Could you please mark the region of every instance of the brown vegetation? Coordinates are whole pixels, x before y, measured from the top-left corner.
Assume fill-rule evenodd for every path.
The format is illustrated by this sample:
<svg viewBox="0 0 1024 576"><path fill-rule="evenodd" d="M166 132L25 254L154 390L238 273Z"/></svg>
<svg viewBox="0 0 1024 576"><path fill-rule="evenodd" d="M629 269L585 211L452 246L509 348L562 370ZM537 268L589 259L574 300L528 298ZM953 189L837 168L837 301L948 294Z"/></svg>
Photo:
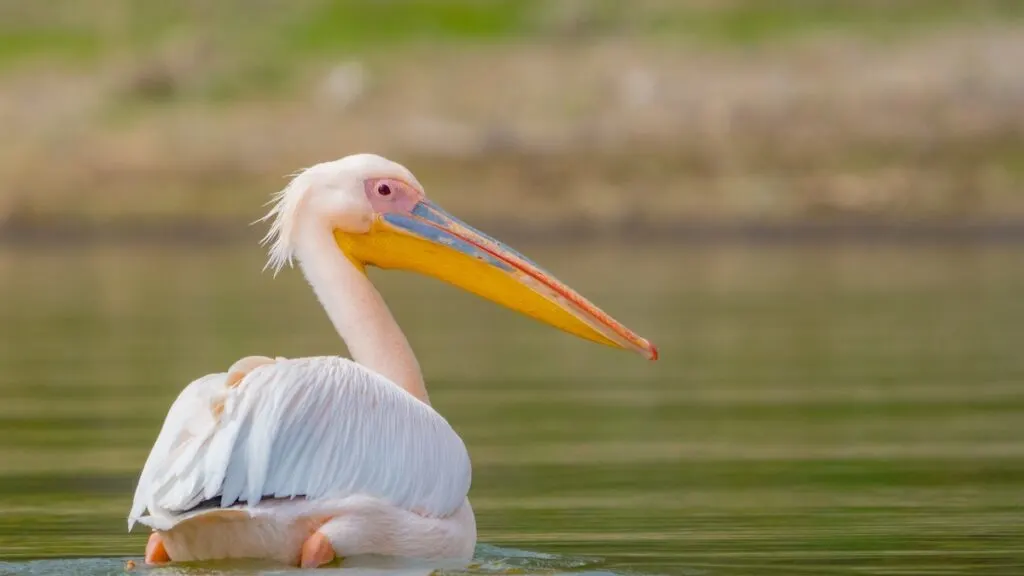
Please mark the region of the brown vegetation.
<svg viewBox="0 0 1024 576"><path fill-rule="evenodd" d="M160 94L207 72L201 50L175 45L172 58L144 64L109 66L91 74L21 69L0 92L0 125L8 144L0 148L0 214L21 222L74 219L94 222L157 217L240 225L258 216L263 202L297 168L357 151L378 151L410 165L437 198L455 212L477 220L519 219L536 225L579 219L600 227L637 219L670 224L675 221L808 221L851 216L900 221L924 219L997 220L1024 217L1024 28L999 26L938 32L909 41L880 43L826 36L753 49L687 46L677 42L597 40L570 44L506 44L393 52L331 66L311 67L301 83L277 98L225 103L184 99L161 101Z"/></svg>

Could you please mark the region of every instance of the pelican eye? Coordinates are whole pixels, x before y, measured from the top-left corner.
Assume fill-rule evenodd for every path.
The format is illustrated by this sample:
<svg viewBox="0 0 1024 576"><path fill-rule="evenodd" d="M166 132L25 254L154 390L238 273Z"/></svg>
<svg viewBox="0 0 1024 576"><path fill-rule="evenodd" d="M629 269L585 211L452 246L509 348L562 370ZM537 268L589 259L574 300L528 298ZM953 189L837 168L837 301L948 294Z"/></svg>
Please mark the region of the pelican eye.
<svg viewBox="0 0 1024 576"><path fill-rule="evenodd" d="M392 192L392 191L389 185L382 183L377 185L377 193L381 196L389 196Z"/></svg>

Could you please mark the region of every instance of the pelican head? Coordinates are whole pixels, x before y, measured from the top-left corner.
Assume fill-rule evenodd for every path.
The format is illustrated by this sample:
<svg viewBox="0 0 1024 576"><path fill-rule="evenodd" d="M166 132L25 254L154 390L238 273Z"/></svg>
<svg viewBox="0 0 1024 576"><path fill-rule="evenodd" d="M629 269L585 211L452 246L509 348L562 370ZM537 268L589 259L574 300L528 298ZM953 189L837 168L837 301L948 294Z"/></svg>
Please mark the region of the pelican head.
<svg viewBox="0 0 1024 576"><path fill-rule="evenodd" d="M330 232L339 250L361 270L368 264L387 269L403 269L435 277L584 339L639 353L650 360L658 359L657 349L520 253L455 218L428 199L414 175L402 165L373 154L357 154L314 166L299 173L274 199L274 206L265 218L274 220L264 242L271 244L268 266L277 271L293 260L299 231L310 227Z"/></svg>

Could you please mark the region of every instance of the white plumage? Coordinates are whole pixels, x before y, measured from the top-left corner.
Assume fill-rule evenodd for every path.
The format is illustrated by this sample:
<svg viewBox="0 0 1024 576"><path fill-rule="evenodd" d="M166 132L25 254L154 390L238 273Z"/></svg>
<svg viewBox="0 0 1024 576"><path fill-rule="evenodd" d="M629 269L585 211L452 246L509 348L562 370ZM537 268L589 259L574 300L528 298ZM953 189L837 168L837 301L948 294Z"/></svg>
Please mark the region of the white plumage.
<svg viewBox="0 0 1024 576"><path fill-rule="evenodd" d="M373 154L358 154L311 167L295 177L278 195L267 218L273 221L265 242L271 246L268 265L277 271L294 257L352 356L295 359L246 357L225 372L208 375L190 383L174 402L143 469L128 518L129 530L138 522L153 528L146 549L146 563L231 558L271 558L305 567L318 567L342 557L368 554L425 558L471 558L477 538L475 518L467 496L471 481L470 459L462 440L430 404L422 372L406 337L364 271L367 263L423 271L424 258L436 259L438 276L584 337L658 357L655 348L511 249L456 220L427 199L422 187L405 167Z"/></svg>
<svg viewBox="0 0 1024 576"><path fill-rule="evenodd" d="M379 374L340 356L280 360L255 368L233 387L229 385L228 373L209 374L188 385L174 403L141 474L129 519L129 528L137 521L160 530L170 530L181 520L193 515L185 513L209 498L218 498L222 509L238 502L254 506L266 497L316 499L367 496L426 517L443 518L454 513L465 503L471 481L471 462L462 440L440 414Z"/></svg>

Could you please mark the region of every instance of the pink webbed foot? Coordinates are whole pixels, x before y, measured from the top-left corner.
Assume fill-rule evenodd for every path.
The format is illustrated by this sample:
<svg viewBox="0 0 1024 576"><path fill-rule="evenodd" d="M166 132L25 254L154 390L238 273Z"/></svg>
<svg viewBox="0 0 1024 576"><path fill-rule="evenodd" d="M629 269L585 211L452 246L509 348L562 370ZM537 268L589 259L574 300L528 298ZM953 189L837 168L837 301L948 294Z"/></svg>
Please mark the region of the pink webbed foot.
<svg viewBox="0 0 1024 576"><path fill-rule="evenodd" d="M335 551L326 536L319 532L314 532L305 542L302 548L299 565L302 568L316 568L335 560Z"/></svg>
<svg viewBox="0 0 1024 576"><path fill-rule="evenodd" d="M145 563L150 565L159 564L170 562L169 556L165 548L162 538L159 533L153 532L148 540L145 553Z"/></svg>

